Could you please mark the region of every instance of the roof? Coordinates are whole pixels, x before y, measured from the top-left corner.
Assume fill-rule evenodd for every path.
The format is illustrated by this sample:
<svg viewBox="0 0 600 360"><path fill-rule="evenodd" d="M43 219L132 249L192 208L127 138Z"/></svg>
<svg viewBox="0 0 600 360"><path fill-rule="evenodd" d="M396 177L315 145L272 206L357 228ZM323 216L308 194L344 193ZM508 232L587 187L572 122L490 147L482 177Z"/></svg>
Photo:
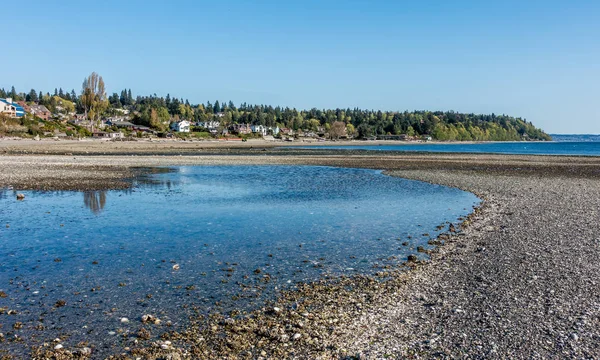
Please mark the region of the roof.
<svg viewBox="0 0 600 360"><path fill-rule="evenodd" d="M31 105L30 107L31 111L36 112L49 112L49 110L43 105Z"/></svg>

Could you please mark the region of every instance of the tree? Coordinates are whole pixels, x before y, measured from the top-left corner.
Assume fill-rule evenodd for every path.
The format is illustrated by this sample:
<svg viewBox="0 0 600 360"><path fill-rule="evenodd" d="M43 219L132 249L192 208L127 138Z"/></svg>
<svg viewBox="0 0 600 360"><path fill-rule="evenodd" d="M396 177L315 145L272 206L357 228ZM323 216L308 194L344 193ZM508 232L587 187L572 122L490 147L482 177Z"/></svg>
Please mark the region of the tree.
<svg viewBox="0 0 600 360"><path fill-rule="evenodd" d="M14 86L11 87L10 97L14 99L18 98L17 97L17 93Z"/></svg>
<svg viewBox="0 0 600 360"><path fill-rule="evenodd" d="M92 72L89 77L84 78L82 86L82 94L81 99L84 109L86 115L90 120L95 121L108 106L103 78L95 72Z"/></svg>
<svg viewBox="0 0 600 360"><path fill-rule="evenodd" d="M62 98L66 97L65 96L65 95L62 88L59 88L58 96Z"/></svg>
<svg viewBox="0 0 600 360"><path fill-rule="evenodd" d="M38 102L38 95L34 89L31 89L27 96L26 97L26 101L31 102Z"/></svg>
<svg viewBox="0 0 600 360"><path fill-rule="evenodd" d="M339 137L344 136L346 133L346 126L344 122L339 121L335 121L331 126L329 130L329 134L331 138L334 138L339 139Z"/></svg>

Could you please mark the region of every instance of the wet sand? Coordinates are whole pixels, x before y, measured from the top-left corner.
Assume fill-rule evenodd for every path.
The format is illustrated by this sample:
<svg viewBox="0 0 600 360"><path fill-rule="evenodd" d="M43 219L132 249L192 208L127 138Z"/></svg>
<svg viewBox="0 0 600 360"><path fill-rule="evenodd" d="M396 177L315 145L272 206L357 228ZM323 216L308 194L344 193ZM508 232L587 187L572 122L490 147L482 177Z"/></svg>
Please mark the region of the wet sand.
<svg viewBox="0 0 600 360"><path fill-rule="evenodd" d="M392 175L457 187L477 194L486 200L481 208L465 221L463 232L443 234L435 243L439 246L428 262L409 261L402 269L384 269L375 277L355 276L307 284L295 292L283 294L278 301L243 317L226 314L194 319L188 331L164 334L162 341L144 341L142 337L128 339L128 348L113 358L323 358L421 358L444 357L499 358L600 358L600 264L597 260L600 253L600 158L494 155L431 154L371 155L358 152L347 155L297 152L291 153L268 148L235 150L231 155L207 153L195 148L194 155L180 156L182 148L157 148L163 154L144 155L149 150L133 147L129 155L100 156L98 151L73 148L51 150L35 145L35 151L25 146L0 157L0 186L18 189L97 189L129 186L129 180L144 170L139 167L205 164L308 164L386 169ZM89 358L82 345L65 343L62 349L54 350L55 342L34 352L40 357ZM0 314L1 332L8 333L7 314ZM64 155L33 155L45 151ZM153 329L135 318L143 328ZM228 152L233 150L221 147L218 151Z"/></svg>

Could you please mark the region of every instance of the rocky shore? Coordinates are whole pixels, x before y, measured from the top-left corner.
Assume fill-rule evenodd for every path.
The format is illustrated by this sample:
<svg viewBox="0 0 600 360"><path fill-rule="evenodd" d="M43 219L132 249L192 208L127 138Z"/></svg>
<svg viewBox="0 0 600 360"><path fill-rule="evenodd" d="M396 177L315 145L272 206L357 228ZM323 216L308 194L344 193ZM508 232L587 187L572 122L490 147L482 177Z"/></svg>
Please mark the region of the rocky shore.
<svg viewBox="0 0 600 360"><path fill-rule="evenodd" d="M274 149L257 153L252 149L231 155L149 156L140 151L128 156L70 155L30 155L10 153L0 157L0 186L17 189L90 189L127 187L141 171L140 167L205 164L308 164L386 169L392 175L457 187L477 194L485 200L484 204L463 223L462 233L448 232L432 242L438 246L427 262L409 261L400 268L383 269L374 277L359 276L328 279L300 286L297 291L282 293L279 300L249 314L220 314L192 319L190 327L184 331L166 331L159 341L144 341L146 332L154 331L153 325L138 319L140 329L137 339L113 359L316 358L326 359L435 358L600 358L600 300L598 256L600 252L600 159L532 156L420 154L403 155L329 154L312 155L308 153L283 154ZM93 344L56 344L49 339L48 345L33 349L34 358L94 358ZM6 333L10 325L5 314L0 314L1 332Z"/></svg>

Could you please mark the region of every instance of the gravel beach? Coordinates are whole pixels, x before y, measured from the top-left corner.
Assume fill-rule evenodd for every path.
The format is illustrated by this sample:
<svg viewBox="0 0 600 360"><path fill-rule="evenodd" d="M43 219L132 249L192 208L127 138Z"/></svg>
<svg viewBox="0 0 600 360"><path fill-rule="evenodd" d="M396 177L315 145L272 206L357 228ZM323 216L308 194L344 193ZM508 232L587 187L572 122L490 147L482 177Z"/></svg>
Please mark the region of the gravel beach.
<svg viewBox="0 0 600 360"><path fill-rule="evenodd" d="M303 286L298 291L282 294L278 301L252 313L233 318L226 314L193 320L189 330L181 332L166 332L160 342L138 341L113 359L246 358L361 358L600 358L600 264L597 260L600 253L600 158L570 157L448 154L391 154L284 152L272 148L194 149L192 155L169 143L152 150L128 144L127 155L115 150L105 157L106 149L120 144L96 145L83 149L76 146L2 145L0 159L0 188L77 190L121 188L129 186L134 178L156 166L216 164L306 164L385 169L391 175L456 187L476 194L485 200L482 206L466 220L461 233L448 232L433 242L438 246L430 255L430 261L409 261L401 269L383 269L375 278L359 276L325 280ZM55 349L55 343L33 351L36 358L94 358L93 354L74 346ZM7 314L0 313L1 333L8 333ZM10 341L2 334L0 341Z"/></svg>

